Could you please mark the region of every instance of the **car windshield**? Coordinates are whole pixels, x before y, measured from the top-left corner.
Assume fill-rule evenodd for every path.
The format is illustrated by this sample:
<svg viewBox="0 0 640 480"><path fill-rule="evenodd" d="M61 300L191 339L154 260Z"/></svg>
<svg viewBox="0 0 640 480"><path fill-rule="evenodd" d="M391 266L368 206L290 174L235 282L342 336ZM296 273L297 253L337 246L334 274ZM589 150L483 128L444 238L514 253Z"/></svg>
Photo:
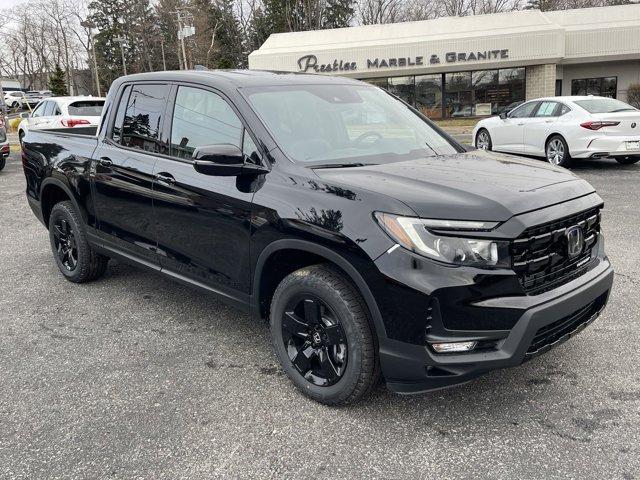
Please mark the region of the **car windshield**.
<svg viewBox="0 0 640 480"><path fill-rule="evenodd" d="M458 152L456 147L408 107L385 92L373 86L361 85L319 84L243 88L242 92L287 156L293 160L314 166L332 164L344 166L367 163L383 163Z"/></svg>
<svg viewBox="0 0 640 480"><path fill-rule="evenodd" d="M104 105L104 100L90 100L88 101L79 101L69 104L68 110L70 115L77 116L100 116Z"/></svg>
<svg viewBox="0 0 640 480"><path fill-rule="evenodd" d="M579 100L575 102L575 103L590 113L610 113L626 111L633 111L637 109L621 101L610 98L593 98L595 99Z"/></svg>

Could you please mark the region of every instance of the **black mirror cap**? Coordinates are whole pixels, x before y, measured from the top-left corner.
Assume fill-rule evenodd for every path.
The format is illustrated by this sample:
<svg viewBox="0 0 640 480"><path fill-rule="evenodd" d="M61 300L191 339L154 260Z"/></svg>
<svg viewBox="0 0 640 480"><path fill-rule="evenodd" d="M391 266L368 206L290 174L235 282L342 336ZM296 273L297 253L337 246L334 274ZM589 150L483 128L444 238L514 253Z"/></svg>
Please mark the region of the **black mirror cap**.
<svg viewBox="0 0 640 480"><path fill-rule="evenodd" d="M500 116L500 118L504 120L504 118L505 120L508 116L507 112L501 112L499 116Z"/></svg>
<svg viewBox="0 0 640 480"><path fill-rule="evenodd" d="M269 170L259 165L246 164L243 154L239 147L229 144L216 144L214 145L206 145L195 149L192 155L193 161L193 166L196 171L202 174L214 176L236 176L244 174L256 174L265 173Z"/></svg>

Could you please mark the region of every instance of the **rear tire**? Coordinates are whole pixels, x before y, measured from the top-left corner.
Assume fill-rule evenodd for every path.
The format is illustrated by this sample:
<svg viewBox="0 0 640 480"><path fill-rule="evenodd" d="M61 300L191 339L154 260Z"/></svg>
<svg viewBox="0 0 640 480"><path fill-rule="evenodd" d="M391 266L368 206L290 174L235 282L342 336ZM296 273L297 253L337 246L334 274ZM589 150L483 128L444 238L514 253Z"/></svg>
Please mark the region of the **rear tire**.
<svg viewBox="0 0 640 480"><path fill-rule="evenodd" d="M640 161L640 156L629 156L627 157L615 157L615 159L619 164L624 165L629 165L634 164Z"/></svg>
<svg viewBox="0 0 640 480"><path fill-rule="evenodd" d="M316 265L301 269L285 277L275 291L270 309L270 327L273 346L284 371L297 388L308 397L326 405L338 406L354 403L369 393L378 382L380 375L376 337L370 321L368 310L360 294L341 272L327 265Z"/></svg>
<svg viewBox="0 0 640 480"><path fill-rule="evenodd" d="M555 135L550 137L546 144L545 149L546 158L548 162L555 166L568 167L571 165L571 158L568 146L564 138L559 135Z"/></svg>
<svg viewBox="0 0 640 480"><path fill-rule="evenodd" d="M492 151L492 140L490 135L487 129L483 128L478 131L475 143L477 148L481 150L485 150Z"/></svg>
<svg viewBox="0 0 640 480"><path fill-rule="evenodd" d="M67 280L76 283L84 283L94 280L103 275L107 267L108 258L94 251L87 240L83 221L73 205L69 200L55 204L49 217L49 229L51 248L57 265L60 271Z"/></svg>

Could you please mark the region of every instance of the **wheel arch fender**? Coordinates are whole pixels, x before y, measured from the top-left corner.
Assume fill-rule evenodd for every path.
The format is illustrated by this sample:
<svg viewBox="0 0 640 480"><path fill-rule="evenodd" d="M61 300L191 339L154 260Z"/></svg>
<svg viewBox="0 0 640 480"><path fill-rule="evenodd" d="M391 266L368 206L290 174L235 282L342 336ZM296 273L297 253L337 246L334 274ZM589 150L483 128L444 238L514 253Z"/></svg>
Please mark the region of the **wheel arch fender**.
<svg viewBox="0 0 640 480"><path fill-rule="evenodd" d="M317 243L299 239L281 239L273 242L263 249L257 260L254 271L252 284L251 307L252 316L260 317L260 298L261 292L260 285L264 267L271 256L282 250L299 250L324 259L340 268L357 289L362 296L370 313L377 336L379 340L386 338L386 331L378 305L365 279L349 261L337 252Z"/></svg>
<svg viewBox="0 0 640 480"><path fill-rule="evenodd" d="M70 185L55 177L47 177L42 182L39 195L41 212L44 223L48 227L48 219L53 205L48 205L47 200L49 197L48 192L52 189L57 189L62 191L73 204L76 209L80 214L86 225L88 219L88 215L85 209L83 208L78 200L76 195Z"/></svg>

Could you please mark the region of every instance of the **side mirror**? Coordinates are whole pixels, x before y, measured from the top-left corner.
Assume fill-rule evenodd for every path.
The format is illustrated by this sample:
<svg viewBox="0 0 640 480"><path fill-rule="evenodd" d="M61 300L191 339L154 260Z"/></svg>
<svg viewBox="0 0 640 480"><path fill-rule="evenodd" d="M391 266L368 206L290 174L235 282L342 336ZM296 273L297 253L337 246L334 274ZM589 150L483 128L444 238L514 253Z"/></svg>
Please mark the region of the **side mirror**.
<svg viewBox="0 0 640 480"><path fill-rule="evenodd" d="M507 119L508 117L508 113L504 111L500 113L499 117L503 120Z"/></svg>
<svg viewBox="0 0 640 480"><path fill-rule="evenodd" d="M243 153L237 146L229 144L215 144L211 145L206 145L195 149L192 156L194 169L201 174L215 176L237 176L251 173L255 174L266 173L268 170L262 166L250 164L246 164Z"/></svg>
<svg viewBox="0 0 640 480"><path fill-rule="evenodd" d="M31 113L27 112L23 112L19 114L19 117L23 119L29 118L31 117Z"/></svg>

